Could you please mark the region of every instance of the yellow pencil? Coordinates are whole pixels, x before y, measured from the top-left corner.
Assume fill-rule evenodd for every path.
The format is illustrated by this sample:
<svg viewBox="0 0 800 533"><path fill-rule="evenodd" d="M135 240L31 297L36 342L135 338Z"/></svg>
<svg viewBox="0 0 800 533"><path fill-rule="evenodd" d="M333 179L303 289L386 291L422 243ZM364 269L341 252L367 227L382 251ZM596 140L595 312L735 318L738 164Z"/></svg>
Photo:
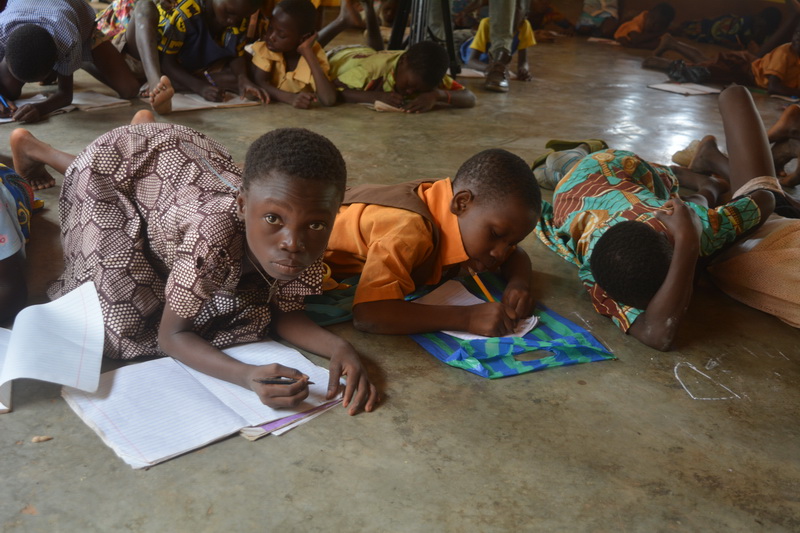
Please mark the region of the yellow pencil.
<svg viewBox="0 0 800 533"><path fill-rule="evenodd" d="M495 302L495 299L492 297L487 288L477 274L471 267L467 267L470 274L489 302Z"/></svg>

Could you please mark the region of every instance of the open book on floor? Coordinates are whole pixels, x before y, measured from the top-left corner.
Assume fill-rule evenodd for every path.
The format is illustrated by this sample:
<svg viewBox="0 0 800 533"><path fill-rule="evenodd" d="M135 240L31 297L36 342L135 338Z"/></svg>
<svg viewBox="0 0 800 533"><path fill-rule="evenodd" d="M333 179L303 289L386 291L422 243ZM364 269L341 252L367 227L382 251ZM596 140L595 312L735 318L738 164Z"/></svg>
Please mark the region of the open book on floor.
<svg viewBox="0 0 800 533"><path fill-rule="evenodd" d="M259 436L286 426L304 422L298 413L314 414L312 410L330 402L325 399L329 376L328 370L312 363L296 350L274 341L266 341L224 349L225 353L248 364L258 365L276 363L296 369L310 377L310 395L303 403L293 409L274 409L262 404L254 392L196 371L169 357L128 365L102 375L97 392L92 394L68 387L63 388L62 396L81 419L94 430L117 455L134 468L146 468L231 435L246 427L259 426L278 421L275 427L253 431Z"/></svg>

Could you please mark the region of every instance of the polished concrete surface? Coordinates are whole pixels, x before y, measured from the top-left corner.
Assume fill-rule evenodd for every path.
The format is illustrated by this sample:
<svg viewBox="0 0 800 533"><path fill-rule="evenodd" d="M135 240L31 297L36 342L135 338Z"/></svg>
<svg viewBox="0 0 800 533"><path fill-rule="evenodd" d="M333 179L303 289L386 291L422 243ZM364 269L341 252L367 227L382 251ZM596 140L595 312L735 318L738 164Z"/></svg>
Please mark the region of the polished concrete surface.
<svg viewBox="0 0 800 533"><path fill-rule="evenodd" d="M282 437L269 437L253 443L236 436L142 472L130 469L64 404L55 385L23 380L15 384L15 411L0 417L0 527L4 531L451 531L799 531L800 523L800 331L725 297L702 276L673 351L659 353L620 333L608 319L595 314L573 268L530 236L522 245L532 258L535 293L542 302L592 331L619 359L489 381L440 363L407 337L368 335L343 324L332 328L359 348L384 398L376 412L350 418L339 408ZM480 97L476 109L439 111L417 116L378 114L355 105L302 111L278 103L265 108L173 114L165 119L197 128L222 141L240 161L250 141L275 126L304 126L330 137L345 154L352 184L452 176L463 160L485 147L503 147L532 162L548 139L599 137L655 161L668 162L671 153L707 133L723 136L714 96L685 97L646 88L665 76L639 67L643 54L569 38L534 49L531 60L536 79L528 84L514 82L509 95L485 93L474 79L464 81ZM30 126L31 132L73 154L109 128L126 123L141 104L100 113L75 112ZM36 217L29 255L31 303L43 301L45 285L60 271L56 188L42 193L48 209ZM695 397L728 395L720 385L736 393L738 400L694 400L676 379L675 368L684 373L692 364L708 377L681 375ZM756 103L767 125L778 117L785 103L756 94ZM0 146L6 146L12 125L0 126ZM53 441L33 444L33 435L50 435ZM99 87L81 74L80 87Z"/></svg>

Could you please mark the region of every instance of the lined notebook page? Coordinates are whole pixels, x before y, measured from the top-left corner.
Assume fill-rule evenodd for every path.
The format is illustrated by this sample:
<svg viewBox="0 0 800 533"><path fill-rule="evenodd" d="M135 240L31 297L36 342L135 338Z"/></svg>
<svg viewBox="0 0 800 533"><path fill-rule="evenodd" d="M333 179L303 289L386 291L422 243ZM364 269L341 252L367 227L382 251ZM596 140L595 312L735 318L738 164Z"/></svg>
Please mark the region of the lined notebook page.
<svg viewBox="0 0 800 533"><path fill-rule="evenodd" d="M418 299L414 300L415 303L431 305L471 306L483 304L487 302L469 292L463 284L455 280L449 280L428 294ZM504 338L517 337L523 336L533 329L538 322L538 317L532 316L520 321L517 326L513 334L505 336ZM491 338L462 331L443 331L441 332L464 340L477 340Z"/></svg>
<svg viewBox="0 0 800 533"><path fill-rule="evenodd" d="M61 384L88 391L96 390L99 380L104 338L103 318L94 284L88 282L60 298L46 304L31 306L22 310L16 318L0 376L0 384L18 378L29 378Z"/></svg>
<svg viewBox="0 0 800 533"><path fill-rule="evenodd" d="M0 383L0 414L6 413L10 411L12 407L11 397L12 393L12 382ZM0 328L0 368L2 368L4 364L7 347L9 339L10 339L11 331L4 328Z"/></svg>
<svg viewBox="0 0 800 533"><path fill-rule="evenodd" d="M126 366L102 375L98 391L94 395L66 387L61 394L70 406L125 462L135 468L143 468L213 442L236 432L246 424L244 420L225 406L172 358L165 358Z"/></svg>
<svg viewBox="0 0 800 533"><path fill-rule="evenodd" d="M216 379L187 367L183 367L226 405L244 419L249 426L259 425L284 417L294 412L306 411L326 402L326 395L329 376L328 370L312 363L299 352L275 341L271 340L237 346L222 350L232 357L248 364L260 365L275 363L294 368L307 375L314 384L310 386L309 396L303 403L292 409L274 409L262 404L255 392L221 380Z"/></svg>

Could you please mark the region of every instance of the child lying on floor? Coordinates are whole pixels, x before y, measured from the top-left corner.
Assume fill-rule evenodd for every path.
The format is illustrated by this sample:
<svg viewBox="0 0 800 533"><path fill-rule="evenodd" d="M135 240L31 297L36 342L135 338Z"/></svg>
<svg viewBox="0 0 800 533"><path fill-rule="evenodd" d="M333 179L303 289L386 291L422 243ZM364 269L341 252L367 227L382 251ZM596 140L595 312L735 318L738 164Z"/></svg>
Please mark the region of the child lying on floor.
<svg viewBox="0 0 800 533"><path fill-rule="evenodd" d="M553 206L545 205L536 233L545 244L579 268L579 276L589 293L596 310L610 317L623 330L649 346L662 350L670 349L679 324L691 298L695 268L699 255L707 256L740 238L745 232L760 225L775 209L774 193L758 187L727 203L713 207L723 190L738 190L752 179L774 175L774 167L766 135L749 93L739 85L725 90L718 99L728 145L730 185L719 180L705 180L699 192L683 201L679 198L676 174L668 168L646 162L630 152L611 150L592 153L580 161L557 185L553 198ZM762 180L763 185L783 195L774 177ZM707 139L694 159L704 159L711 145ZM675 170L683 179L691 179L691 170Z"/></svg>
<svg viewBox="0 0 800 533"><path fill-rule="evenodd" d="M386 186L367 185L350 189L338 214L324 260L338 280L361 273L353 304L354 326L365 331L388 334L407 334L446 330L460 330L487 336L501 336L511 333L519 320L530 316L534 304L530 292L531 266L529 257L517 244L534 229L541 207L540 191L529 167L521 158L504 150L494 149L481 152L464 163L453 180L419 181ZM432 306L405 301L404 297L425 285L437 284L449 275L454 275L463 266L478 272L500 270L508 281L502 300L469 307Z"/></svg>
<svg viewBox="0 0 800 533"><path fill-rule="evenodd" d="M256 84L263 88L271 99L289 104L300 109L309 109L316 101L325 106L330 106L336 104L337 92L328 77L329 66L325 52L316 40L315 28L317 12L313 4L308 0L283 0L274 8L264 41L256 41L251 48L253 56L251 71Z"/></svg>
<svg viewBox="0 0 800 533"><path fill-rule="evenodd" d="M263 135L250 146L242 173L223 146L195 130L179 125L153 123L149 111L139 111L132 125L114 129L93 142L77 158L48 146L24 130L14 130L11 140L15 164L23 176L45 172L44 163L65 174L59 205L66 270L48 289L53 300L90 280L96 284L105 326L105 356L120 359L167 354L199 371L255 391L265 404L278 408L297 405L309 395L307 377L296 370L279 365L249 366L227 356L220 348L259 340L271 332L301 348L330 358L329 399L338 394L340 376L347 376L343 403L350 413L373 409L378 396L351 344L314 324L304 313L304 296L321 292L323 268L321 261L345 187L346 167L339 150L326 138L303 129L279 129ZM280 377L298 379L291 385L264 385L256 380Z"/></svg>
<svg viewBox="0 0 800 533"><path fill-rule="evenodd" d="M335 48L327 53L330 66L330 77L338 90L342 101L349 103L371 103L382 101L411 113L431 111L436 105L446 105L454 107L473 107L476 102L476 95L445 74L450 64L447 52L439 45L431 41L424 41L414 44L407 50L383 50L383 41L372 2L365 2L365 11L369 46L350 46ZM351 25L352 17L340 16L336 21L320 31L318 41L324 47L337 34ZM350 0L343 0L342 10L351 9Z"/></svg>

